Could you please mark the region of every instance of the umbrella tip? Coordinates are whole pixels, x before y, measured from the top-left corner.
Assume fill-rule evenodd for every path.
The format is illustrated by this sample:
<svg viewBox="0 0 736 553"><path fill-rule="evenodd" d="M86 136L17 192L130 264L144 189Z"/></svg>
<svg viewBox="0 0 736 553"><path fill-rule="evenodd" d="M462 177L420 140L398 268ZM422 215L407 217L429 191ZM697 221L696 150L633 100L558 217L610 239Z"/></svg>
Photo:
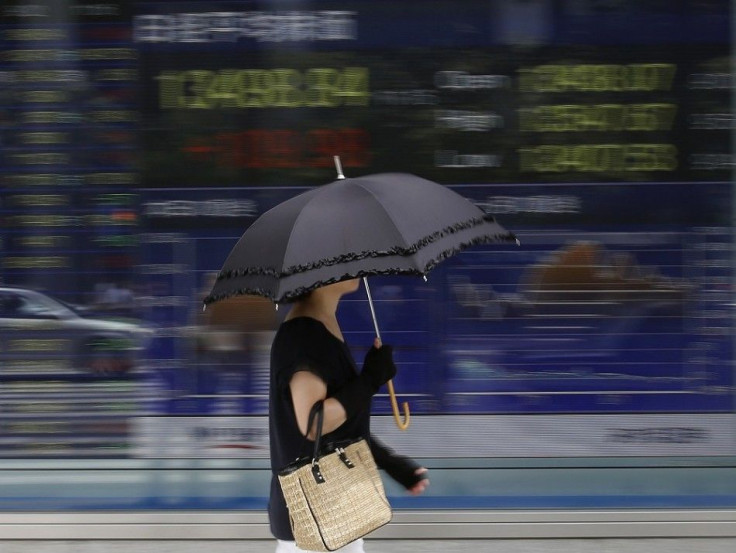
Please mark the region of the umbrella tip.
<svg viewBox="0 0 736 553"><path fill-rule="evenodd" d="M343 173L340 157L336 155L333 158L335 165L337 173L337 176L338 180L346 179Z"/></svg>

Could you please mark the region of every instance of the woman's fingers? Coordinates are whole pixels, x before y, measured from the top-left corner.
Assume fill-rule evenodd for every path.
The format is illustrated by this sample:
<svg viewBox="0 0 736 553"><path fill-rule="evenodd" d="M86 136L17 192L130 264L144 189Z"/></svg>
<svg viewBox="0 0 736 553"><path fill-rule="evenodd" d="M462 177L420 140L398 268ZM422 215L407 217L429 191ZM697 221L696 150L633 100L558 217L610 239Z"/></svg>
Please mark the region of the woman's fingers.
<svg viewBox="0 0 736 553"><path fill-rule="evenodd" d="M419 495L425 491L429 484L429 479L425 478L415 484L409 491L413 495ZM416 469L415 474L420 475L427 473L428 469L424 467L419 467L421 468Z"/></svg>

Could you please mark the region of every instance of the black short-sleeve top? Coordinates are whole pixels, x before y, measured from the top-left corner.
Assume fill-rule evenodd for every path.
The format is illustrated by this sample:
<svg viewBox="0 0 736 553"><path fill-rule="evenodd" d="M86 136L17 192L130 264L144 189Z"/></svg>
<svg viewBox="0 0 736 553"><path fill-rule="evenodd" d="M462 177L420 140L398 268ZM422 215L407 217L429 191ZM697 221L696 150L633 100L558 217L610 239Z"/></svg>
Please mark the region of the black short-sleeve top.
<svg viewBox="0 0 736 553"><path fill-rule="evenodd" d="M313 442L309 441L301 434L296 421L289 385L292 375L298 371L307 370L319 376L326 384L328 398L357 374L357 367L347 344L331 333L320 321L307 317L298 317L282 323L275 335L271 350L269 422L270 452L272 475L269 508L269 517L272 532L277 539L293 540L287 509L282 495L277 476L279 471L297 458L312 454ZM369 438L369 420L370 410L366 409L323 437L327 440L341 440L362 437Z"/></svg>

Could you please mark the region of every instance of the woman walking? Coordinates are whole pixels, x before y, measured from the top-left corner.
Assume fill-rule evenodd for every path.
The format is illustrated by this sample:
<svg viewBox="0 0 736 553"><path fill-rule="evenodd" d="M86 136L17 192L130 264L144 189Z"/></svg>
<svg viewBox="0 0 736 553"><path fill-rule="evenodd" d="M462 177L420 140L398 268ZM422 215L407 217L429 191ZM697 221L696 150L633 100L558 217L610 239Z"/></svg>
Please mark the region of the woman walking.
<svg viewBox="0 0 736 553"><path fill-rule="evenodd" d="M303 553L295 544L288 512L277 477L279 471L294 460L311 454L315 429L307 427L310 410L317 401L323 400L324 417L323 432L326 440L339 441L363 437L368 441L377 465L413 494L422 493L428 485L427 470L408 458L396 454L370 434L370 408L373 395L396 374L391 347L376 340L366 355L360 371L345 341L336 315L339 302L343 295L356 291L361 283L357 278L318 288L296 301L275 335L271 352L269 426L272 476L269 506L270 528L277 541L276 553ZM363 553L363 539L341 548L340 552Z"/></svg>

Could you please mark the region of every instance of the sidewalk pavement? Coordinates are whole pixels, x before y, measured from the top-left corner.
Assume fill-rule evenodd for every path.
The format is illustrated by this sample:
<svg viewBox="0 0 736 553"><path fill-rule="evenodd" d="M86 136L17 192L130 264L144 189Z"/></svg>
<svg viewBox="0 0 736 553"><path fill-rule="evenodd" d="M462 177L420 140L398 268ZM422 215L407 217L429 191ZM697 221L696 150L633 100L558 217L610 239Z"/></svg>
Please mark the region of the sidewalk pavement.
<svg viewBox="0 0 736 553"><path fill-rule="evenodd" d="M736 549L736 538L647 538L643 539L504 539L444 540L440 539L426 540L390 540L378 539L366 540L365 553L693 553L733 553ZM50 541L15 540L11 541L0 541L0 553L274 553L276 543L272 540L183 540L179 541L161 540L98 540Z"/></svg>

